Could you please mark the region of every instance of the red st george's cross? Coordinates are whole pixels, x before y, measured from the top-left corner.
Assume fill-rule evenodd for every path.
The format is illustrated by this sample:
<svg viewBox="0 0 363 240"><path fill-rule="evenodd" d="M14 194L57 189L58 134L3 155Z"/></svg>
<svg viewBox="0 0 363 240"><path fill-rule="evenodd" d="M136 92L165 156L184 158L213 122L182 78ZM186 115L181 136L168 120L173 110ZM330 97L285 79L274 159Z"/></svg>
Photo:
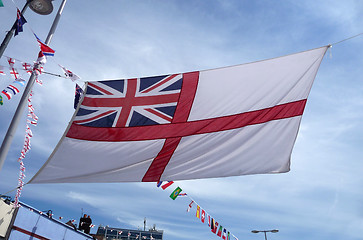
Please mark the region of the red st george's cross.
<svg viewBox="0 0 363 240"><path fill-rule="evenodd" d="M14 63L15 65L15 60L12 58L8 58L7 60L8 62L10 67L13 67Z"/></svg>
<svg viewBox="0 0 363 240"><path fill-rule="evenodd" d="M22 65L24 70L29 74L33 73L32 72L32 65L31 65L27 63L23 63Z"/></svg>
<svg viewBox="0 0 363 240"><path fill-rule="evenodd" d="M130 141L137 141L161 139L165 139L164 145L149 167L142 180L146 182L155 182L159 181L166 167L180 142L182 137L200 134L216 132L239 128L250 125L264 123L269 121L287 118L302 115L306 103L306 99L279 105L273 107L226 116L187 122L190 113L196 92L199 78L199 72L182 73L182 84L180 93L141 97L137 96L137 79L131 79L127 80L127 87L125 95L117 98L113 97L101 97L97 98L85 96L80 108L85 107L93 108L97 107L102 108L122 108L112 127L91 127L82 125L83 123L100 118L100 115L104 116L112 114L116 110L105 110L99 115L94 115L93 119L77 120L73 121L69 130L66 136L70 138L91 141L103 141L107 142ZM160 104L174 101L177 102L174 114L168 123L143 126L138 126L126 127L129 120L133 107L144 105ZM98 89L105 94L111 96L111 93L106 93L104 89ZM89 83L89 86L97 89L96 85ZM172 74L170 77L177 76ZM151 112L155 109L150 109Z"/></svg>
<svg viewBox="0 0 363 240"><path fill-rule="evenodd" d="M15 68L12 68L10 72L10 74L14 75L14 78L17 79L18 79L19 74Z"/></svg>

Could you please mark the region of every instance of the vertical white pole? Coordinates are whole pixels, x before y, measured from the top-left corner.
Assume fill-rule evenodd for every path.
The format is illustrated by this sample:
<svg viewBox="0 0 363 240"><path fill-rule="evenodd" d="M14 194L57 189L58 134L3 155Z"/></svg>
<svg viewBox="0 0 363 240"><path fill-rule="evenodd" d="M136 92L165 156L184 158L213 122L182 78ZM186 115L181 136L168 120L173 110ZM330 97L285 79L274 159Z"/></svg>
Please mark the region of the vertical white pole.
<svg viewBox="0 0 363 240"><path fill-rule="evenodd" d="M26 86L23 94L15 112L7 132L2 143L0 150L0 171L4 163L17 129L18 125L27 102L28 97L31 91L37 76L36 75L34 70L30 77ZM57 14L54 20L45 42L48 46L53 36L60 18L66 2L68 0L64 0L60 6Z"/></svg>

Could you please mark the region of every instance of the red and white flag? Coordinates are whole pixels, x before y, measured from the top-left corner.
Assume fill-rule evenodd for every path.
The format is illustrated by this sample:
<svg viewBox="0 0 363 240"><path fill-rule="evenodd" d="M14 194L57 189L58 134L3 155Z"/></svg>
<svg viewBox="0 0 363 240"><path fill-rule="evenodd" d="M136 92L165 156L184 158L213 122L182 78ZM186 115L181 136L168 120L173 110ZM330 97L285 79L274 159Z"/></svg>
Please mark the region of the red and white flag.
<svg viewBox="0 0 363 240"><path fill-rule="evenodd" d="M64 72L66 78L68 78L72 80L73 81L79 80L80 78L79 76L75 74L71 71L68 69L67 69L61 65L59 65Z"/></svg>
<svg viewBox="0 0 363 240"><path fill-rule="evenodd" d="M9 101L12 97L12 96L11 92L6 90L7 89L2 90L1 94L2 92L7 98Z"/></svg>
<svg viewBox="0 0 363 240"><path fill-rule="evenodd" d="M193 199L188 206L187 211L188 213L192 207L192 206L194 202Z"/></svg>
<svg viewBox="0 0 363 240"><path fill-rule="evenodd" d="M272 59L223 68L153 77L92 82L87 83L83 99L66 132L46 163L30 182L35 183L90 182L132 182L143 181L150 182L222 177L268 173L282 173L290 170L290 159L307 98L321 62L328 47L320 48Z"/></svg>
<svg viewBox="0 0 363 240"><path fill-rule="evenodd" d="M41 65L45 65L45 64L47 60L45 56L41 50L38 54L37 63Z"/></svg>
<svg viewBox="0 0 363 240"><path fill-rule="evenodd" d="M36 38L38 42L42 53L47 56L54 56L55 50L54 50L40 40L40 38L38 38L38 37L34 32L34 35Z"/></svg>
<svg viewBox="0 0 363 240"><path fill-rule="evenodd" d="M20 75L19 74L17 70L18 69L12 68L11 67L10 74L14 76L14 79L18 79Z"/></svg>
<svg viewBox="0 0 363 240"><path fill-rule="evenodd" d="M33 66L31 64L27 63L22 63L23 69L29 74L31 74L33 70Z"/></svg>
<svg viewBox="0 0 363 240"><path fill-rule="evenodd" d="M7 56L7 60L8 62L10 67L13 68L13 67L15 63L15 59L8 57Z"/></svg>
<svg viewBox="0 0 363 240"><path fill-rule="evenodd" d="M205 221L206 213L204 209L201 209L201 222L204 223Z"/></svg>

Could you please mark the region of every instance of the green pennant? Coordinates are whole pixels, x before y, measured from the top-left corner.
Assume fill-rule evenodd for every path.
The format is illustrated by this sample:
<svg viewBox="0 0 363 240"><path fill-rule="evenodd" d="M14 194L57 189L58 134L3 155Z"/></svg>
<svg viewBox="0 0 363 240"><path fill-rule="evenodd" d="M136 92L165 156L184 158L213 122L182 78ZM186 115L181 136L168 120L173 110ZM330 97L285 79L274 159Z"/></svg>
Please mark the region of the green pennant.
<svg viewBox="0 0 363 240"><path fill-rule="evenodd" d="M1 95L0 96L0 105L3 105L3 99ZM1 1L2 0L0 0L0 1Z"/></svg>
<svg viewBox="0 0 363 240"><path fill-rule="evenodd" d="M2 0L0 0L0 7L4 7Z"/></svg>
<svg viewBox="0 0 363 240"><path fill-rule="evenodd" d="M170 198L174 200L178 197L179 193L183 190L179 187L178 187L171 193Z"/></svg>

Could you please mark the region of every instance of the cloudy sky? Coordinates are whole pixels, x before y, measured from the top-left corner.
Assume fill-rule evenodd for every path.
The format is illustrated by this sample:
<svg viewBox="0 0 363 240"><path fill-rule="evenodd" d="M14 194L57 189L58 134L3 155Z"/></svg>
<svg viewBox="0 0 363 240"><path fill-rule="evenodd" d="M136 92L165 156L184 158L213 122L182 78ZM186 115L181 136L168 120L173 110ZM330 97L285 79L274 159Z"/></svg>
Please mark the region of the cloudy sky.
<svg viewBox="0 0 363 240"><path fill-rule="evenodd" d="M57 64L64 65L80 76L83 81L128 78L216 68L271 58L314 48L337 42L363 32L363 2L359 0L333 1L308 0L301 1L189 0L182 1L142 0L102 1L88 0L68 0L57 30L50 45L56 50L56 56L49 60L44 70L57 74L63 74ZM240 239L263 239L263 234L252 234L251 230L280 229L279 233L269 234L268 238L285 240L292 239L362 239L361 234L363 227L363 147L363 56L363 35L334 45L324 58L310 94L291 160L291 171L285 174L244 176L219 179L180 181L176 183L223 225ZM169 192L160 190L152 183L115 183L111 184L54 184L28 185L24 187L21 200L40 210L52 209L55 216L63 216L65 220L79 218L82 210L91 215L96 226L100 224L126 228L142 228L144 216L147 220L147 227L155 226L165 231L164 240L201 239L218 239L192 212L187 213L188 198L182 198L172 201L169 197ZM33 101L39 119L37 127L33 127L32 148L24 161L26 168L26 181L30 179L45 162L62 135L73 114L74 83L67 79L44 75L40 77L44 82L43 86L35 85ZM30 29L45 40L61 0L55 0L54 4L55 10L50 16L40 16L29 10L24 14L29 23L24 26L24 32L12 39L4 54L28 63L35 60L39 49ZM16 188L19 170L18 158L24 140L25 112L4 165L0 173L0 194ZM20 98L20 93L0 107L0 142L4 137ZM0 37L4 36L15 20L16 12L14 3L9 0L3 0L5 7L0 8ZM12 82L8 74L0 77L0 90ZM20 9L24 4L25 0L13 0ZM0 59L0 65L6 66L7 62L4 57ZM14 197L15 191L8 194Z"/></svg>

